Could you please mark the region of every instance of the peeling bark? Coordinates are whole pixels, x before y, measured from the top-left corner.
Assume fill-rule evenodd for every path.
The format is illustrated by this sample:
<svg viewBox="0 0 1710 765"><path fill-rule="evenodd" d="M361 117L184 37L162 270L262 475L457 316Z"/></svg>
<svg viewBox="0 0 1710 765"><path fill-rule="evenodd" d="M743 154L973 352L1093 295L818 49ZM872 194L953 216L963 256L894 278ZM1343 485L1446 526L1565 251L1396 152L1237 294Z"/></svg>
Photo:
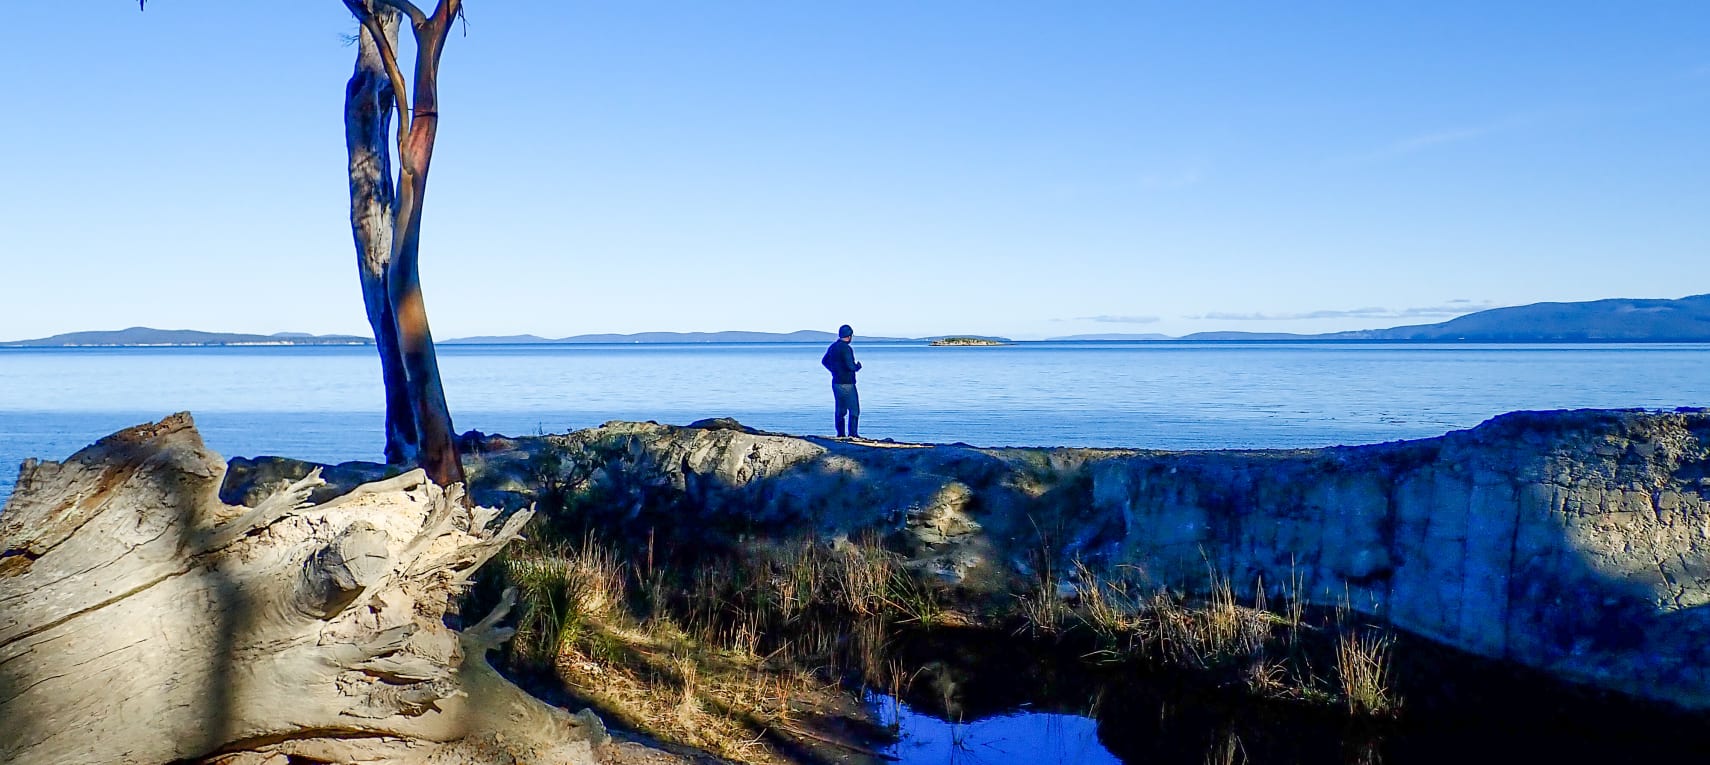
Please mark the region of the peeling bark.
<svg viewBox="0 0 1710 765"><path fill-rule="evenodd" d="M445 487L465 480L451 418L445 399L419 276L418 262L423 198L437 132L437 72L450 27L460 12L460 0L441 0L429 15L405 0L344 0L347 7L362 25L356 70L347 89L346 116L352 203L352 224L362 269L363 292L382 362L387 392L387 460L394 463L415 462L437 483ZM397 58L397 27L400 13L407 16L417 46L412 86L406 86ZM397 112L397 184L391 183L386 114L394 107Z"/></svg>
<svg viewBox="0 0 1710 765"><path fill-rule="evenodd" d="M418 469L316 505L305 500L322 483L318 471L291 483L252 509L225 505L216 498L225 465L204 447L187 413L111 435L62 463L27 462L15 493L0 514L0 721L0 761L19 763L275 762L285 755L327 762L592 762L606 738L597 718L544 705L503 679L484 660L510 633L497 625L511 601L460 634L443 623L451 599L475 570L517 535L532 515L468 506L460 484L441 489Z"/></svg>

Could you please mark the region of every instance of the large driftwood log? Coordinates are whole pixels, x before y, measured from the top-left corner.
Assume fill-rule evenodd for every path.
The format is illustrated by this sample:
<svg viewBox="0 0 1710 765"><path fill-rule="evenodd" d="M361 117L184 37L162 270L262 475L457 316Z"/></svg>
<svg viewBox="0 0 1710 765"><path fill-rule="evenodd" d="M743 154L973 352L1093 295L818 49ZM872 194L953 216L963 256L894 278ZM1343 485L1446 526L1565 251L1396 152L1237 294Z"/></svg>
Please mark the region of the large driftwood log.
<svg viewBox="0 0 1710 765"><path fill-rule="evenodd" d="M416 470L314 506L304 500L320 482L317 471L252 508L225 506L216 497L226 466L205 448L187 413L107 437L63 463L27 461L14 494L0 514L0 759L12 763L286 762L293 761L433 763L480 762L590 763L606 736L597 718L545 705L501 678L484 659L509 634L495 625L510 604L460 633L443 624L448 605L473 571L517 535L531 514L521 511L499 522L498 511L465 505L460 485L442 490Z"/></svg>

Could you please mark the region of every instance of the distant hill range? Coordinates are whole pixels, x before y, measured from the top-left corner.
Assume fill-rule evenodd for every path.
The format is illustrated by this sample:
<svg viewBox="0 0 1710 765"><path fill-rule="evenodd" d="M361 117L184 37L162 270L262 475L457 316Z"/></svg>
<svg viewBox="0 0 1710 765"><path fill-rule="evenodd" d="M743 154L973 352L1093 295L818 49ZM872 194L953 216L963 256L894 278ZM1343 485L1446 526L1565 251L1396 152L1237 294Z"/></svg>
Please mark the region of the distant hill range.
<svg viewBox="0 0 1710 765"><path fill-rule="evenodd" d="M831 332L802 330L789 333L737 331L702 332L648 332L629 334L587 334L554 339L532 335L480 336L442 340L439 344L587 344L591 343L610 344L641 343L751 343L830 342L838 338ZM857 336L861 342L913 342L918 339L906 338Z"/></svg>
<svg viewBox="0 0 1710 765"><path fill-rule="evenodd" d="M1047 341L1058 342L1097 341L1122 341L1126 342L1149 341L1169 341L1178 339L1173 336L1157 333L1100 333L1098 334L1081 334L1046 338Z"/></svg>
<svg viewBox="0 0 1710 765"><path fill-rule="evenodd" d="M587 334L554 339L532 335L478 336L438 341L442 345L472 344L585 344L668 343L829 343L837 339L835 333L819 331L802 330L788 333L737 331L703 332L649 332L629 334ZM929 342L950 337L969 337L1003 343L1014 342L1004 337L962 334L911 338L885 337L857 335L857 340L864 343L910 343Z"/></svg>
<svg viewBox="0 0 1710 765"><path fill-rule="evenodd" d="M1677 299L1613 299L1566 303L1550 302L1485 310L1434 324L1310 335L1278 333L1213 332L1190 334L1179 339L1189 341L1346 340L1460 342L1710 342L1710 293Z"/></svg>
<svg viewBox="0 0 1710 765"><path fill-rule="evenodd" d="M317 345L359 345L372 344L372 338L344 335L319 335L285 332L267 335L209 332L190 330L165 330L142 327L133 327L115 331L93 331L66 333L44 338L6 342L0 342L0 347L82 347L149 346L294 346Z"/></svg>
<svg viewBox="0 0 1710 765"><path fill-rule="evenodd" d="M1541 303L1482 311L1435 324L1338 333L1329 337L1340 339L1505 342L1642 341L1647 342L1710 342L1710 293L1677 299L1611 299L1573 303Z"/></svg>
<svg viewBox="0 0 1710 765"><path fill-rule="evenodd" d="M1518 343L1569 342L1710 342L1710 293L1675 299L1613 299L1567 303L1541 303L1481 311L1439 323L1321 334L1268 333L1227 331L1196 333L1177 338L1159 334L1085 334L1049 338L1054 341L1243 341L1353 341ZM371 337L290 333L257 335L134 327L120 331L78 332L31 340L0 342L0 347L322 345L372 345ZM553 339L532 335L482 336L440 340L443 345L486 344L797 343L830 343L835 333L805 330L788 333L731 331L717 332L649 332L630 334L589 334ZM1004 343L1012 342L1004 337L963 334L912 338L856 336L859 341L869 343L905 343L928 342L948 337L973 337Z"/></svg>
<svg viewBox="0 0 1710 765"><path fill-rule="evenodd" d="M343 345L373 345L371 337L342 335L317 335L287 332L268 335L156 329L134 326L125 330L77 332L36 339L0 343L0 347L135 347L160 346ZM721 332L652 332L629 334L591 334L553 339L534 335L482 336L439 340L439 345L482 344L567 344L688 343L828 343L836 339L835 333L805 330L789 333L729 331ZM938 338L901 338L857 336L861 342L925 342Z"/></svg>

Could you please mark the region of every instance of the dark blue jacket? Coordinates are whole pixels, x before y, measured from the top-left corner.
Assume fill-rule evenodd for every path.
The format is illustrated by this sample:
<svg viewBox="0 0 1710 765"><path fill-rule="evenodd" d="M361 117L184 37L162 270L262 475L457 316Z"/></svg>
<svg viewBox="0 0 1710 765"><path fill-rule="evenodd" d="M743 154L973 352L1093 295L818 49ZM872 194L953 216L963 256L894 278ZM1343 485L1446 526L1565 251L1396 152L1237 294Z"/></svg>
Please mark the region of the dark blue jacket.
<svg viewBox="0 0 1710 765"><path fill-rule="evenodd" d="M833 374L832 384L856 384L856 373L862 365L855 361L851 344L838 339L832 343L822 358L821 364Z"/></svg>

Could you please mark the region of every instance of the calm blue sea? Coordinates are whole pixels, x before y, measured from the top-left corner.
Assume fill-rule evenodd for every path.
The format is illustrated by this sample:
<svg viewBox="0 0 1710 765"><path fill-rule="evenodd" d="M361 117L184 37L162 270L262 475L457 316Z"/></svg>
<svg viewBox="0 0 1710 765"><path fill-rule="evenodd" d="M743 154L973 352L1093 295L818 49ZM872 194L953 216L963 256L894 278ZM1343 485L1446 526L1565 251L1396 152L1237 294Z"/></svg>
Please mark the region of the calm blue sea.
<svg viewBox="0 0 1710 765"><path fill-rule="evenodd" d="M1434 436L1514 409L1710 406L1710 345L1549 345L1025 343L991 349L857 343L865 437L985 445L1088 445L1192 449L1353 444ZM107 432L182 410L193 411L210 446L225 456L279 454L321 461L379 458L383 404L377 361L370 348L257 347L237 348L0 349L0 496L9 495L19 461L29 456L61 459ZM582 428L616 418L683 424L706 417L731 416L758 428L797 433L830 433L831 398L818 344L701 345L441 346L439 359L456 427L517 435Z"/></svg>

